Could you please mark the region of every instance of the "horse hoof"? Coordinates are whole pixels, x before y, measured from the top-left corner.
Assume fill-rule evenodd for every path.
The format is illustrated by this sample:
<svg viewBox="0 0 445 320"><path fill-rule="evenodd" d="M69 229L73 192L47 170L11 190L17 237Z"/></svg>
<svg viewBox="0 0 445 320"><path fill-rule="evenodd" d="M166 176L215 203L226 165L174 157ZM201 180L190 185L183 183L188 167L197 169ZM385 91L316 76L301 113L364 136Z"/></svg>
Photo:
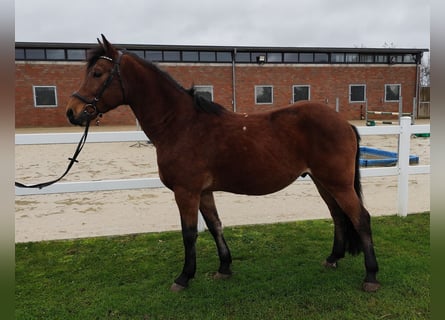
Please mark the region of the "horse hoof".
<svg viewBox="0 0 445 320"><path fill-rule="evenodd" d="M363 285L363 290L366 292L376 292L380 287L381 286L380 283L376 282L364 282Z"/></svg>
<svg viewBox="0 0 445 320"><path fill-rule="evenodd" d="M171 289L172 292L179 292L185 289L185 287L176 283L173 283L170 289Z"/></svg>
<svg viewBox="0 0 445 320"><path fill-rule="evenodd" d="M334 269L337 268L337 262L333 262L331 263L326 260L322 263L326 268L330 268Z"/></svg>
<svg viewBox="0 0 445 320"><path fill-rule="evenodd" d="M227 279L231 277L231 274L225 274L218 272L216 272L213 277L215 279Z"/></svg>

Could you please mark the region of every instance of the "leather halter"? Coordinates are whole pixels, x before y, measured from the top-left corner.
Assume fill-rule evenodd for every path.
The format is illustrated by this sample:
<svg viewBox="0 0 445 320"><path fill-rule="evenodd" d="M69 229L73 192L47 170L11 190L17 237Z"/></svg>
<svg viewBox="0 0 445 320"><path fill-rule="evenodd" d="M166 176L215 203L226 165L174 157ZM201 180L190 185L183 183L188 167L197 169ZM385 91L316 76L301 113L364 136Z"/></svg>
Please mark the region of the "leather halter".
<svg viewBox="0 0 445 320"><path fill-rule="evenodd" d="M75 97L85 103L84 110L83 112L89 115L100 114L103 113L97 110L97 104L102 97L105 91L113 81L114 75L117 75L120 85L123 98L124 102L126 99L125 92L120 72L120 63L122 58L124 54L122 51L118 51L118 57L116 62L112 58L105 56L101 56L97 59L103 59L112 62L114 65L108 77L105 81L100 89L93 99L89 99L79 94L77 91L72 94L73 97Z"/></svg>

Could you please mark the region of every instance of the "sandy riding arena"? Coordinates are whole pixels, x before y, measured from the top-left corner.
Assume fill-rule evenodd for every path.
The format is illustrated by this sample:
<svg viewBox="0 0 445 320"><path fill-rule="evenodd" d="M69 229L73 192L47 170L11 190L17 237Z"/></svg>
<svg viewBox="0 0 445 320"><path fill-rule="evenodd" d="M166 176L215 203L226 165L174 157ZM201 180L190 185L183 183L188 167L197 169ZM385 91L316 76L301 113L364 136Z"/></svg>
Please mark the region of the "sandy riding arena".
<svg viewBox="0 0 445 320"><path fill-rule="evenodd" d="M72 193L28 196L16 196L15 209L15 230L16 242L35 241L173 230L180 230L179 214L171 191L165 188L154 189ZM220 192L215 193L215 198L221 220L225 226L236 225L279 222L309 219L329 218L330 214L311 181L299 181L276 193L259 197L236 195ZM155 150L153 146L143 143L87 143L73 168L64 181L78 181L157 177ZM15 146L16 180L26 184L44 182L56 178L65 171L67 160L73 153L76 145L71 144L59 145L33 145ZM397 177L382 177L362 178L365 205L372 216L383 215L394 215L397 211ZM430 211L430 175L411 175L409 179L409 194L408 213ZM361 145L397 152L398 137L394 135L381 135L379 136L363 136ZM410 153L419 156L421 164L430 164L430 138L412 137ZM81 132L82 128L63 128L59 129L18 129L16 133L55 132ZM135 127L93 127L91 131L135 130Z"/></svg>

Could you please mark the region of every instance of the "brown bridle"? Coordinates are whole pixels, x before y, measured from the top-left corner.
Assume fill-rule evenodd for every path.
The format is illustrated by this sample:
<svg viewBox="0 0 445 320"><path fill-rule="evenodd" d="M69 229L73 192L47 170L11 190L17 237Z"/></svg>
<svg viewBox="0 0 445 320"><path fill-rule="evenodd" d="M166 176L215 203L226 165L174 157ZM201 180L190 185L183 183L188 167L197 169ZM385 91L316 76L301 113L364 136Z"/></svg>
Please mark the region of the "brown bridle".
<svg viewBox="0 0 445 320"><path fill-rule="evenodd" d="M101 56L97 59L103 59L109 61L114 64L112 69L108 77L105 81L100 89L93 99L89 99L79 94L77 91L72 94L72 96L80 100L85 103L84 110L83 112L91 116L96 114L101 115L102 113L97 108L97 104L102 97L105 91L109 86L112 82L115 75L117 75L120 85L123 98L124 102L126 99L125 92L120 72L120 63L123 56L126 52L118 51L118 57L116 62L112 58L105 56Z"/></svg>

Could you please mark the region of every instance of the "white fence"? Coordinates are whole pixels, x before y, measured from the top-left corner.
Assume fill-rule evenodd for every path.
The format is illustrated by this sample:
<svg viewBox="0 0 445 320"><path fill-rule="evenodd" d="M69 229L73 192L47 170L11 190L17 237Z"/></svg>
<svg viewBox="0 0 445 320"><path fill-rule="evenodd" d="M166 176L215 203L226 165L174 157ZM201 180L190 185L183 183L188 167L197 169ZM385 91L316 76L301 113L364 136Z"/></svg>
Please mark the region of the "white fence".
<svg viewBox="0 0 445 320"><path fill-rule="evenodd" d="M416 174L430 174L430 165L421 165L409 166L410 140L412 134L425 133L430 133L430 125L411 125L411 117L402 117L400 125L390 126L358 127L359 135L377 135L390 134L399 135L398 165L394 167L361 168L362 177L389 176L398 176L398 214L406 217L408 208L408 181L409 175ZM138 179L107 180L95 181L60 182L41 189L35 189L15 188L15 193L17 196L72 192L83 192L117 190L131 189L154 188L164 187L159 178L142 178ZM50 134L15 134L15 145L38 144L58 144L67 143L76 144L80 139L82 133L54 133ZM125 132L104 132L90 133L87 139L89 143L100 142L124 142L145 141L149 140L142 131L129 131Z"/></svg>

